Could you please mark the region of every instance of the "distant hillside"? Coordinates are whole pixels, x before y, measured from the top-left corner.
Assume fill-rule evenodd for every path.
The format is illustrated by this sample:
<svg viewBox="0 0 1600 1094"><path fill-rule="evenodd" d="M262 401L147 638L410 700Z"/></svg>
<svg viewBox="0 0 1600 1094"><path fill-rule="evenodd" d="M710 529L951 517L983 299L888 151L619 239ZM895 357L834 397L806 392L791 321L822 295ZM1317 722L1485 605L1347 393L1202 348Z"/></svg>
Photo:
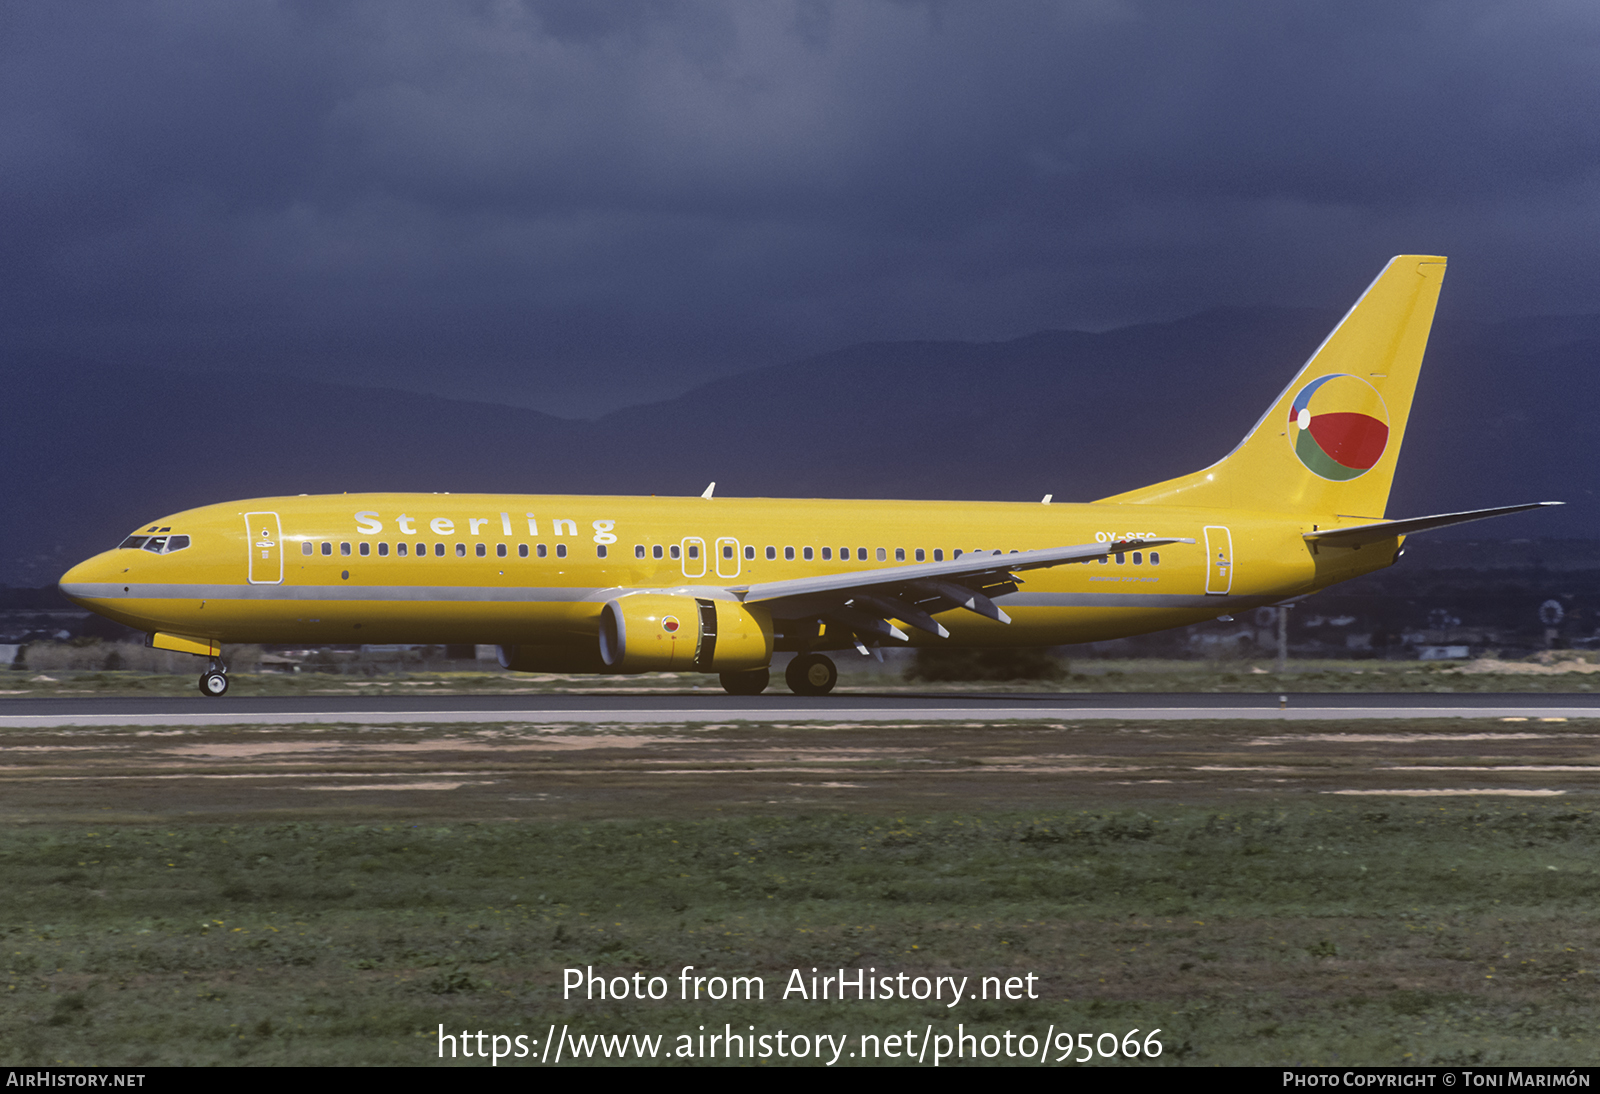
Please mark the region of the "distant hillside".
<svg viewBox="0 0 1600 1094"><path fill-rule="evenodd" d="M0 584L39 586L154 516L229 498L381 489L692 494L714 478L727 495L947 498L1089 500L1209 464L1233 447L1339 317L1331 311L1227 308L1178 321L1099 333L1045 332L1001 343L916 342L858 345L794 364L748 372L668 400L581 423L510 407L272 377L112 369L74 359L10 359L0 409L0 453L7 481L0 499ZM1418 514L1531 500L1568 500L1569 508L1474 528L1472 535L1600 537L1592 456L1600 439L1600 317L1562 317L1435 333L1410 424L1390 514Z"/></svg>

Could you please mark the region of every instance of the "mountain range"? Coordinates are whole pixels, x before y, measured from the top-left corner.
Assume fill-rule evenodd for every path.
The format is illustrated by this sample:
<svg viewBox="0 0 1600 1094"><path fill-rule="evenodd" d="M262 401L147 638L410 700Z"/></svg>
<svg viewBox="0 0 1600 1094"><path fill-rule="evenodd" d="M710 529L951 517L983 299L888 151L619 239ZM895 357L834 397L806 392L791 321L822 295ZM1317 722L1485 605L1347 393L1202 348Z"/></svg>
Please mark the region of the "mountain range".
<svg viewBox="0 0 1600 1094"><path fill-rule="evenodd" d="M562 419L527 409L281 376L120 368L64 357L9 358L0 409L0 456L7 473L0 499L0 584L38 586L156 517L204 503L261 496L378 490L698 495L713 479L721 496L874 497L1086 501L1201 467L1225 455L1250 428L1340 316L1316 309L1231 308L1103 332L1048 331L1002 342L903 342L860 344L794 363L744 372L668 399L587 420ZM1593 458L1600 436L1600 315L1437 325L1421 376L1388 515L1407 516L1537 500L1566 500L1567 508L1470 527L1472 535L1600 537Z"/></svg>

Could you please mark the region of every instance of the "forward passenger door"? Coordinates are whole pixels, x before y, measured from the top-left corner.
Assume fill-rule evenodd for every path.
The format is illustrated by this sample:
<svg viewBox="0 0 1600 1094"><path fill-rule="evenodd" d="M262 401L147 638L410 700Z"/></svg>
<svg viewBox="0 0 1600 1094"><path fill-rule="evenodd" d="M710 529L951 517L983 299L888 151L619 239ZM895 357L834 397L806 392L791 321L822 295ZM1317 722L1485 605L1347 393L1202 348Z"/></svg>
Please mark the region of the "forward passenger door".
<svg viewBox="0 0 1600 1094"><path fill-rule="evenodd" d="M248 551L248 581L252 584L277 584L283 581L283 563L281 547L281 528L278 514L274 512L254 512L246 514Z"/></svg>

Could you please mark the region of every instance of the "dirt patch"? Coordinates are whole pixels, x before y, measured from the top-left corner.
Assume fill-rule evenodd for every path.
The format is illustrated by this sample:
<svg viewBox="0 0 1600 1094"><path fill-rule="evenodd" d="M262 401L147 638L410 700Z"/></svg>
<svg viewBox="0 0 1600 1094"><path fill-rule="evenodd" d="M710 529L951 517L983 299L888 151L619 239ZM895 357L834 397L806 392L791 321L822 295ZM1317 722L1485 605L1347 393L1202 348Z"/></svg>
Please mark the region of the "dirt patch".
<svg viewBox="0 0 1600 1094"><path fill-rule="evenodd" d="M11 819L202 816L221 819L287 815L325 818L408 815L464 819L612 817L622 815L702 816L783 806L826 808L848 796L854 809L885 813L926 808L1016 809L1174 802L1227 804L1269 796L1354 794L1539 796L1600 793L1600 758L1594 733L1505 732L1487 720L1418 730L1416 721L1356 734L1347 723L1305 723L1305 731L1262 738L1248 722L1060 722L981 724L762 725L688 724L632 733L605 726L453 725L360 726L314 725L192 728L178 742L158 729L14 730L6 735L8 766L0 771L0 814ZM385 790L379 796L324 793L334 788Z"/></svg>
<svg viewBox="0 0 1600 1094"><path fill-rule="evenodd" d="M1350 789L1327 791L1327 793L1341 795L1421 797L1472 796L1548 797L1565 795L1566 791L1550 789L1474 788L1455 789L1418 789L1360 790Z"/></svg>

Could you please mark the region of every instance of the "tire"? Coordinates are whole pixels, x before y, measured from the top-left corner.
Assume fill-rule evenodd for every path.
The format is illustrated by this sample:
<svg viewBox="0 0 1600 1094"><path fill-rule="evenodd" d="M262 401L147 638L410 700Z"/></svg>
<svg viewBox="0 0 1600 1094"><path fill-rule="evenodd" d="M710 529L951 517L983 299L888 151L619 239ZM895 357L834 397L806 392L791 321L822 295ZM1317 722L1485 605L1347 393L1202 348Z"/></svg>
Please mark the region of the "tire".
<svg viewBox="0 0 1600 1094"><path fill-rule="evenodd" d="M228 678L223 672L209 671L200 676L199 689L202 694L211 697L221 697L228 689Z"/></svg>
<svg viewBox="0 0 1600 1094"><path fill-rule="evenodd" d="M820 654L803 654L793 658L786 671L786 681L791 691L801 696L822 696L831 693L837 681L837 669L832 659Z"/></svg>
<svg viewBox="0 0 1600 1094"><path fill-rule="evenodd" d="M752 696L761 694L770 683L770 670L764 667L759 669L743 671L720 673L719 680L724 690L731 695Z"/></svg>

